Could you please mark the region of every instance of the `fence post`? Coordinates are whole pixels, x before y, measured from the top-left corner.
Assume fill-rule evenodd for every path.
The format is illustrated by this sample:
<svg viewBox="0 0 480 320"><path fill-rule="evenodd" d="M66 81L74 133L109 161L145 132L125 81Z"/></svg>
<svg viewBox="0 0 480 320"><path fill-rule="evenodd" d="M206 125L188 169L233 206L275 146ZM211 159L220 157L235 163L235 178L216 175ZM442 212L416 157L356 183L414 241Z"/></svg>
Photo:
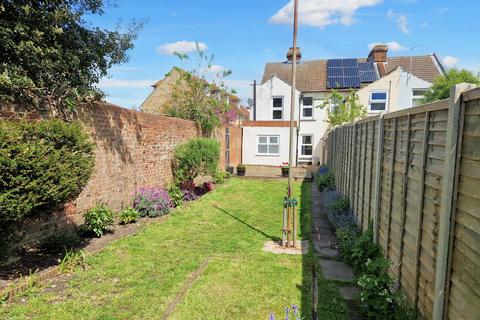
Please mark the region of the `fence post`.
<svg viewBox="0 0 480 320"><path fill-rule="evenodd" d="M378 244L379 223L379 219L381 199L381 179L382 173L383 151L384 127L384 114L381 114L379 121L377 144L376 166L375 187L375 208L373 214L373 239L374 243Z"/></svg>
<svg viewBox="0 0 480 320"><path fill-rule="evenodd" d="M356 154L357 132L357 122L355 122L353 126L353 133L352 152L351 169L351 173L350 180L351 178L350 189L350 196L349 194L350 202L350 206L351 208L355 208L354 194L356 189L355 187L356 169Z"/></svg>
<svg viewBox="0 0 480 320"><path fill-rule="evenodd" d="M460 124L461 102L461 96L462 92L468 90L472 86L467 84L464 83L456 85L451 89L449 107L447 127L444 169L443 172L441 208L439 220L439 231L437 252L436 265L435 290L434 300L433 317L434 320L439 320L444 318L444 312L446 301L445 291L447 275L451 270L447 267L449 258L450 239L452 213L455 209L453 206L455 176L457 161L458 140L461 133L459 132Z"/></svg>

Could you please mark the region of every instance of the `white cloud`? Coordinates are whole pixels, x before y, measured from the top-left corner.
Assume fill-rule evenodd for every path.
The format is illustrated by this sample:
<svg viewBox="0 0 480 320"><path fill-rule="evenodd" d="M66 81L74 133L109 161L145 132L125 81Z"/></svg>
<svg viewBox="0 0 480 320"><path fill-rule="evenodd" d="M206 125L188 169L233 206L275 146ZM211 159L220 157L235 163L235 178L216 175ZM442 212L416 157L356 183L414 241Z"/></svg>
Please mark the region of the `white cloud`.
<svg viewBox="0 0 480 320"><path fill-rule="evenodd" d="M104 78L99 81L98 87L101 88L147 88L149 87L157 81L153 80L132 80L112 79Z"/></svg>
<svg viewBox="0 0 480 320"><path fill-rule="evenodd" d="M207 45L206 44L201 42L187 41L176 41L178 42L164 44L156 48L156 51L161 54L166 55L173 55L174 53L178 53L185 54L191 52L193 52L197 50L197 44L199 50L203 51L207 49Z"/></svg>
<svg viewBox="0 0 480 320"><path fill-rule="evenodd" d="M407 16L403 14L395 13L391 8L387 13L387 17L393 20L397 23L397 25L402 32L406 34L410 33L409 24Z"/></svg>
<svg viewBox="0 0 480 320"><path fill-rule="evenodd" d="M368 44L368 48L371 50L374 46L379 45L387 45L388 49L392 51L403 51L408 50L408 48L395 41L390 41L392 42L383 43L377 42Z"/></svg>
<svg viewBox="0 0 480 320"><path fill-rule="evenodd" d="M355 22L354 16L356 11L357 10L362 7L373 6L382 2L382 0L345 0L341 1L319 0L303 0L299 5L299 24L323 28L328 25L341 23L348 26ZM272 23L283 24L291 24L293 21L293 2L292 0L271 17L269 21Z"/></svg>
<svg viewBox="0 0 480 320"><path fill-rule="evenodd" d="M433 9L436 9L434 10L440 14L443 14L449 11L449 9L450 8L437 6Z"/></svg>
<svg viewBox="0 0 480 320"><path fill-rule="evenodd" d="M220 65L211 65L210 67L206 67L201 69L202 74L203 73L216 74L220 74L227 70L226 68Z"/></svg>
<svg viewBox="0 0 480 320"><path fill-rule="evenodd" d="M458 58L451 56L446 56L442 59L445 65L450 68L454 67L458 64L459 60Z"/></svg>

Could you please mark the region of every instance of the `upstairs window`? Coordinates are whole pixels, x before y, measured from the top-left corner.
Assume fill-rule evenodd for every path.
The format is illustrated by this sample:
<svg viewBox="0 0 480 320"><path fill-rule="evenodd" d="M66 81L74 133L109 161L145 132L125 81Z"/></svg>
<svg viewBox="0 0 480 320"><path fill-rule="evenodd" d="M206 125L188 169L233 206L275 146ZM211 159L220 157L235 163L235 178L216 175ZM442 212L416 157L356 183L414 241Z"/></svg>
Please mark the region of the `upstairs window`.
<svg viewBox="0 0 480 320"><path fill-rule="evenodd" d="M388 95L386 91L372 91L371 93L370 91L369 111L373 112L377 112L386 111L387 107L387 103Z"/></svg>
<svg viewBox="0 0 480 320"><path fill-rule="evenodd" d="M301 113L302 119L313 119L313 98L311 97L303 97L302 100Z"/></svg>
<svg viewBox="0 0 480 320"><path fill-rule="evenodd" d="M257 154L262 155L279 155L279 136L277 135L260 135L262 136L257 136Z"/></svg>
<svg viewBox="0 0 480 320"><path fill-rule="evenodd" d="M412 107L414 107L420 105L423 99L425 94L428 90L429 89L413 89L412 92Z"/></svg>
<svg viewBox="0 0 480 320"><path fill-rule="evenodd" d="M283 113L284 101L283 97L273 97L272 102L273 106L272 104L273 109L272 118L274 120L283 120Z"/></svg>

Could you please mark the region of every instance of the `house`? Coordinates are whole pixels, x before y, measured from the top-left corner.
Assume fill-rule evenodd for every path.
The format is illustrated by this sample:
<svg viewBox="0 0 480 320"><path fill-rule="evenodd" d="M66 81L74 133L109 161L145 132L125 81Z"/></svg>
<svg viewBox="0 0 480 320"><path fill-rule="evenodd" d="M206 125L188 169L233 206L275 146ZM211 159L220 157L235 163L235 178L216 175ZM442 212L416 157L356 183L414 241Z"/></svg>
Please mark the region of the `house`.
<svg viewBox="0 0 480 320"><path fill-rule="evenodd" d="M361 104L366 107L369 116L384 112L392 112L413 107L419 105L427 90L432 86L431 82L422 79L405 70L400 66L385 76L357 91L358 98Z"/></svg>
<svg viewBox="0 0 480 320"><path fill-rule="evenodd" d="M420 93L429 88L436 77L444 72L444 68L435 54L422 56L388 57L388 47L383 45L377 45L372 49L367 58L317 60L305 61L301 60L301 52L297 48L297 77L295 98L298 102L294 118L296 122L295 133L295 165L322 163L324 154L322 140L329 127L327 108L335 109L335 101L331 101L332 90L336 90L345 97L352 88L360 93L365 104L369 106L371 115L377 113L384 102L385 112L411 106L404 102L404 90L412 90L407 99L413 103L421 98ZM243 122L243 153L242 160L244 164L280 165L289 160L288 149L289 142L288 127L291 105L291 74L294 49L290 48L285 62L266 63L261 84L256 87L255 104L250 114L250 122ZM370 94L376 90L382 94ZM417 94L414 98L413 93Z"/></svg>

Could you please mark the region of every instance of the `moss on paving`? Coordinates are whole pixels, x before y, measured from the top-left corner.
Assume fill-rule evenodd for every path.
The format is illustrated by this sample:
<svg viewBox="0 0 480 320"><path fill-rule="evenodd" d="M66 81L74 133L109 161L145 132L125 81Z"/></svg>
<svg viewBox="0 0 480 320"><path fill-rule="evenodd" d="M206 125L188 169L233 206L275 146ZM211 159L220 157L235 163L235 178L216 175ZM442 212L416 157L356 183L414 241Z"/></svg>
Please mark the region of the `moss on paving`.
<svg viewBox="0 0 480 320"><path fill-rule="evenodd" d="M66 289L61 292L47 291L36 288L23 295L24 303L19 299L0 306L0 319L160 319L188 278L207 258L211 257L207 267L176 307L169 319L267 319L271 311L280 319L285 306L296 304L300 306L304 319L311 319L311 271L316 259L311 248L308 255L301 256L277 255L262 251L263 242L280 237L282 204L287 182L283 180L270 181L233 179L211 193L185 207L176 209L166 222L151 225L138 233L115 242L108 246L100 253L88 258L88 268L76 270ZM339 294L337 285L322 278L319 272L319 319L345 319L345 303ZM311 229L310 208L310 183L296 183L295 192L301 203L301 237L309 238Z"/></svg>

